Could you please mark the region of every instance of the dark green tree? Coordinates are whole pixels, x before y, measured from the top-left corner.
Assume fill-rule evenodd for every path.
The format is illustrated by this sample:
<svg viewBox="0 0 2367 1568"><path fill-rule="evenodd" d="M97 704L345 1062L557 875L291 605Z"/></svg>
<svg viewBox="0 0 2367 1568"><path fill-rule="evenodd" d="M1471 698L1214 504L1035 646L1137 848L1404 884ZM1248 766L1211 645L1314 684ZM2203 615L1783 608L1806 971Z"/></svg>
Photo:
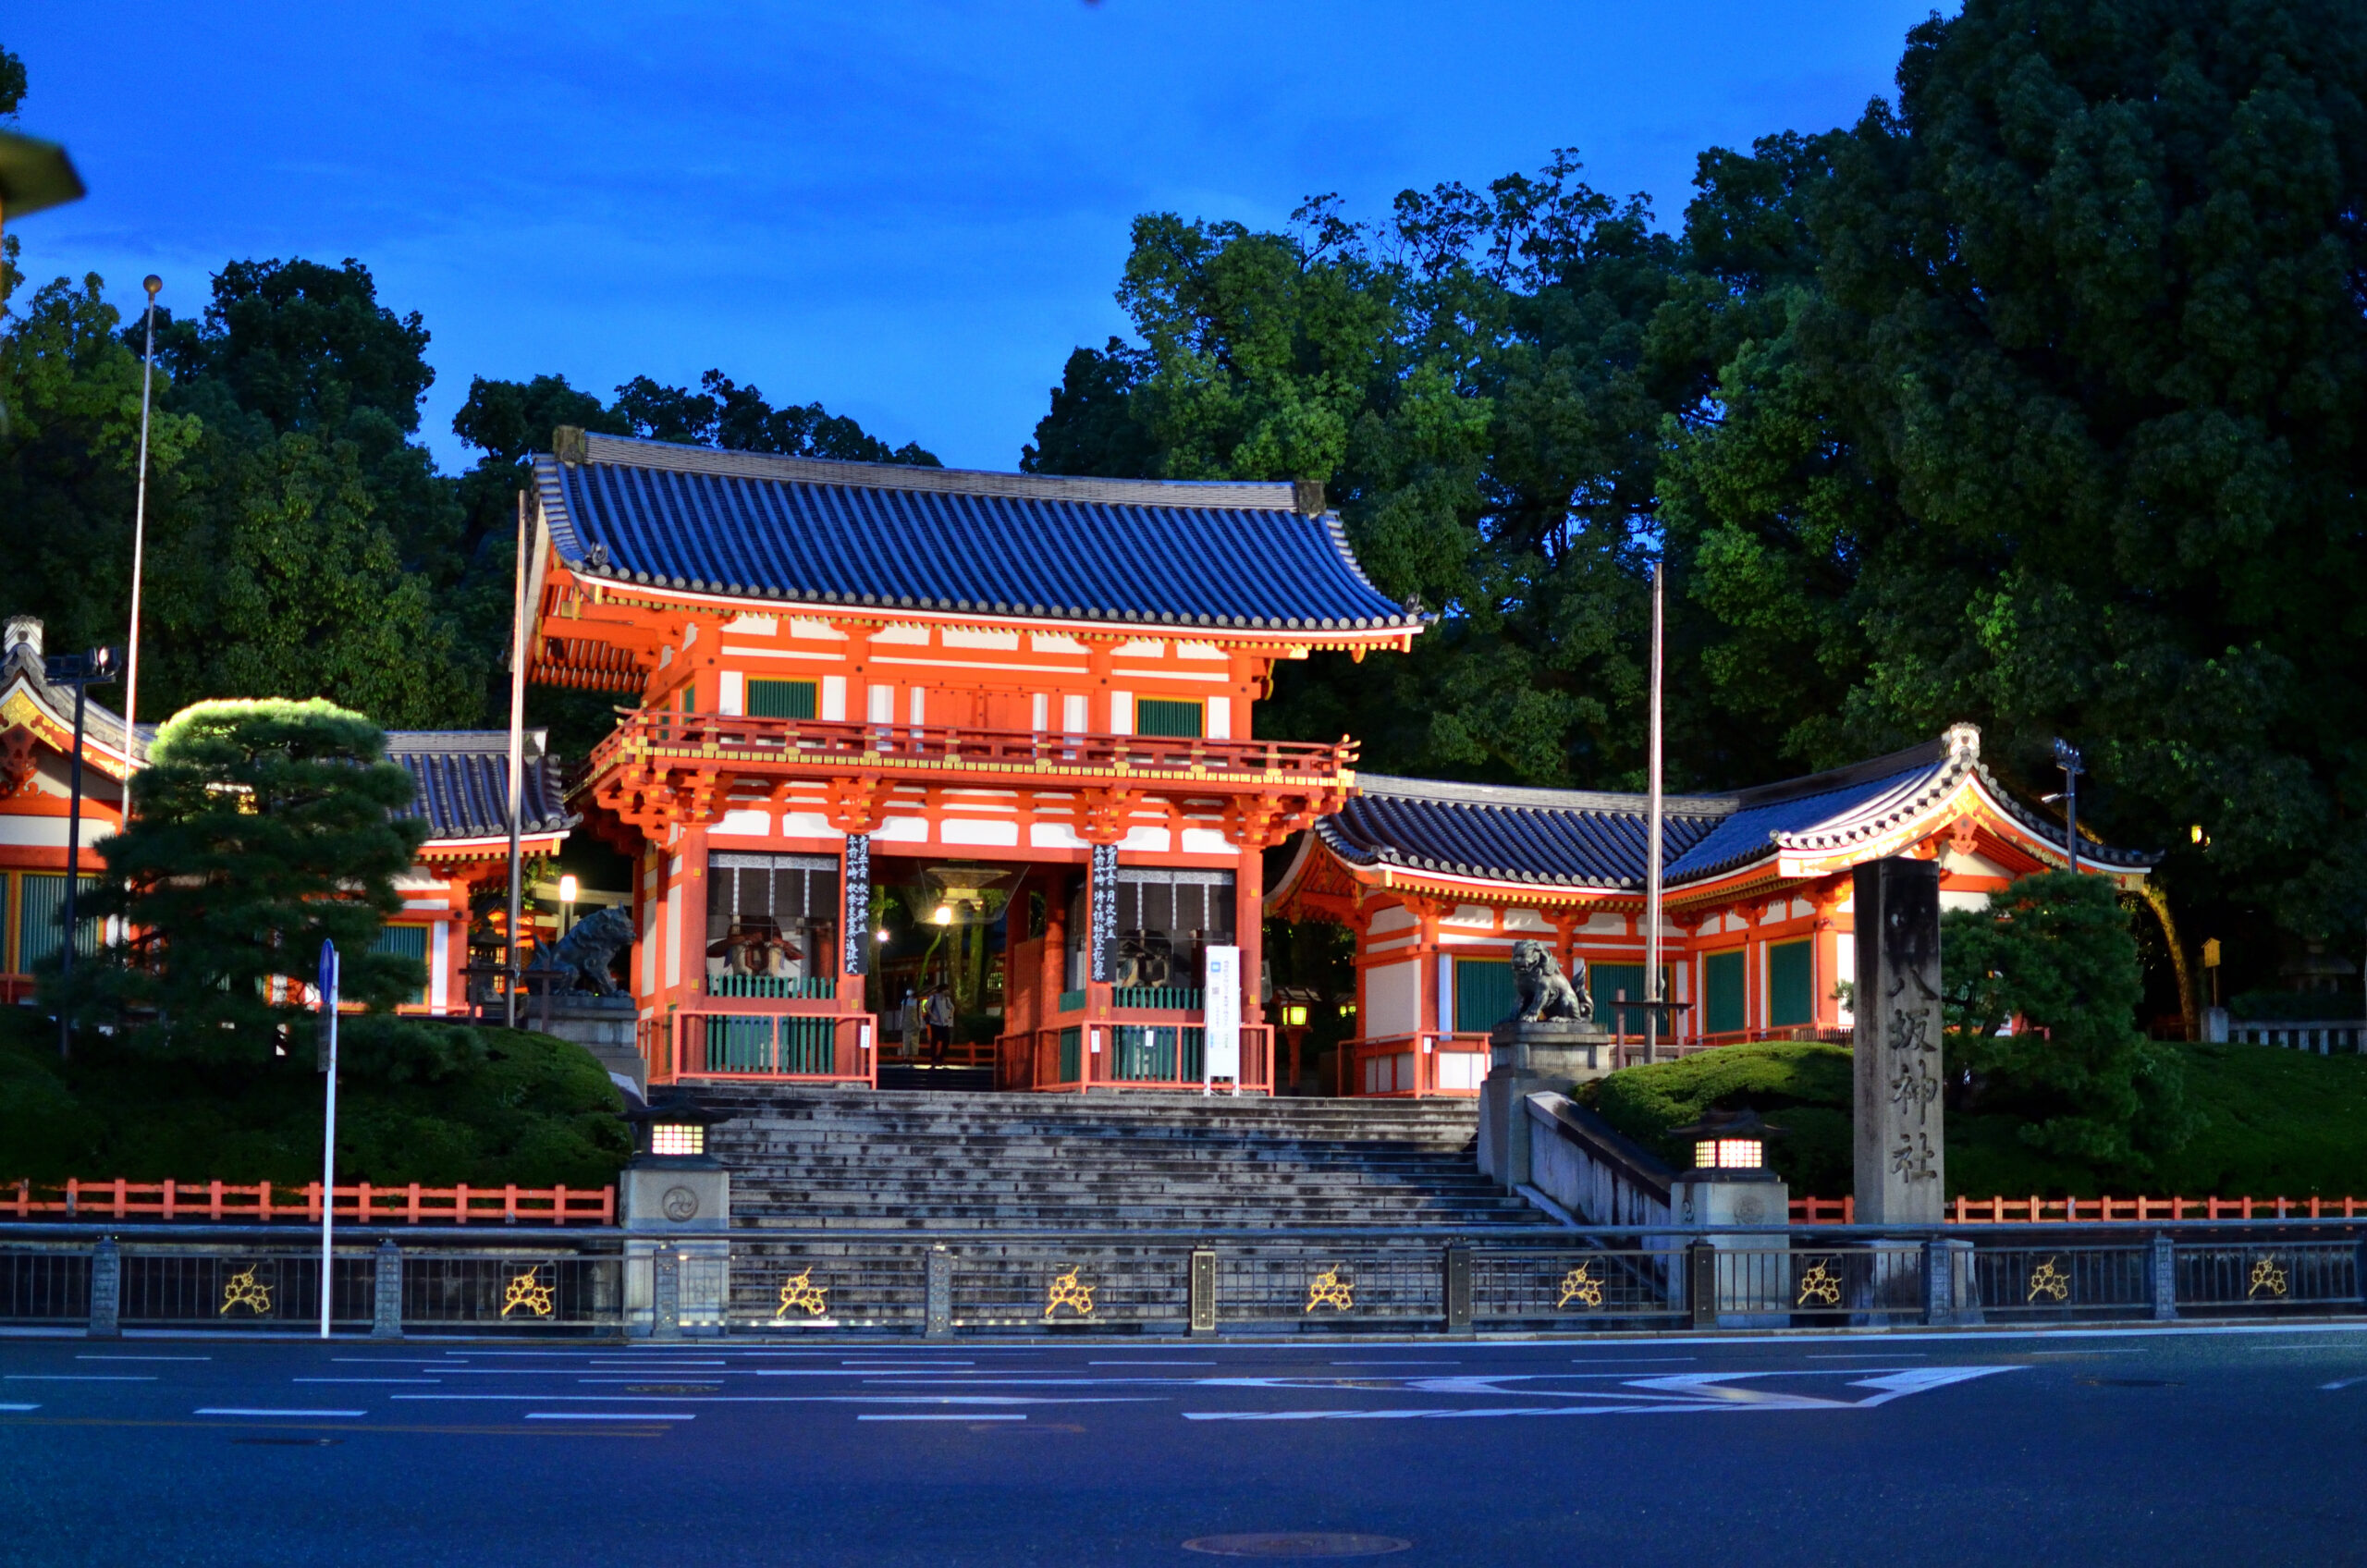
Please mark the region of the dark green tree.
<svg viewBox="0 0 2367 1568"><path fill-rule="evenodd" d="M2115 888L2108 879L2055 872L2022 877L1981 911L1953 910L1943 914L1942 955L1952 1067L1971 1072L1985 1109L2018 1112L2025 1140L2042 1150L2133 1174L2143 1172L2151 1157L2174 1150L2192 1130L2175 1056L2147 1040L2134 1025L2143 981L2138 948Z"/></svg>
<svg viewBox="0 0 2367 1568"><path fill-rule="evenodd" d="M21 58L4 46L0 46L0 126L15 124L18 106L26 95L28 85L27 73ZM5 308L18 278L14 263L20 249L20 238L13 233L0 239L0 308Z"/></svg>
<svg viewBox="0 0 2367 1568"><path fill-rule="evenodd" d="M619 386L614 410L627 423L630 434L653 439L712 446L727 449L860 461L941 467L938 459L913 442L895 448L869 434L852 418L829 414L821 403L772 407L754 386L740 386L716 369L704 374L699 391L665 386L644 375Z"/></svg>
<svg viewBox="0 0 2367 1568"><path fill-rule="evenodd" d="M100 846L109 873L85 904L94 918L117 917L133 935L75 971L62 1000L84 1026L104 1023L117 1050L259 1072L284 1059L312 1067L313 1011L305 997L324 938L339 949L344 998L374 1011L354 1020L348 1036L358 1069L393 1075L446 1069L474 1050L472 1035L402 1023L391 1011L425 983L418 962L372 948L385 919L401 906L393 879L411 864L427 829L420 818L397 816L414 794L409 773L383 760L383 733L366 717L320 700L205 702L178 713L158 730L147 766L133 778L131 825Z"/></svg>
<svg viewBox="0 0 2367 1568"><path fill-rule="evenodd" d="M2355 929L2367 913L2367 663L2357 655L2367 523L2361 485L2367 392L2367 13L2348 0L1976 0L1910 34L1895 107L1879 104L1833 146L1806 200L1816 286L1791 298L1781 334L1756 339L1724 366L1718 411L1686 459L1697 594L1722 623L1713 652L1737 706L1791 713L1787 742L1799 762L1826 763L1969 717L1984 724L1992 760L2035 781L2054 733L2079 737L2094 770L2082 815L2110 837L2173 851L2165 876L2185 897L2223 898L2312 937Z"/></svg>
<svg viewBox="0 0 2367 1568"><path fill-rule="evenodd" d="M1363 737L1371 767L1548 783L1620 784L1639 774L1644 566L1652 548L1662 421L1697 398L1704 369L1654 351L1649 326L1680 278L1675 242L1652 231L1641 199L1619 202L1588 188L1565 152L1536 176L1508 176L1478 192L1455 183L1401 194L1386 225L1353 223L1330 197L1308 202L1284 234L1153 214L1138 219L1120 295L1140 342L1076 351L1023 461L1036 470L1170 476L1324 479L1377 585L1442 616L1407 660L1314 659L1287 669L1259 724L1272 734Z"/></svg>

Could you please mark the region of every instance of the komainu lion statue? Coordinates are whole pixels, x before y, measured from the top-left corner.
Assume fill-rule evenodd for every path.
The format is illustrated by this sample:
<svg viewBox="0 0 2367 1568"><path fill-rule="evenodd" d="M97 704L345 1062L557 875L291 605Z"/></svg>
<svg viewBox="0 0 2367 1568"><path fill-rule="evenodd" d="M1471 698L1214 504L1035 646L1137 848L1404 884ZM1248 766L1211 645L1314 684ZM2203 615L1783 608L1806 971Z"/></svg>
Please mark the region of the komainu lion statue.
<svg viewBox="0 0 2367 1568"><path fill-rule="evenodd" d="M1587 989L1584 960L1578 960L1576 979L1564 975L1552 953L1539 942L1526 939L1515 943L1511 962L1520 1006L1508 1023L1564 1020L1590 1024L1593 1017L1593 1002Z"/></svg>
<svg viewBox="0 0 2367 1568"><path fill-rule="evenodd" d="M535 966L559 969L574 977L572 989L590 989L606 998L620 994L609 970L617 953L631 944L633 935L631 916L621 906L607 906L576 923L557 944L538 954Z"/></svg>

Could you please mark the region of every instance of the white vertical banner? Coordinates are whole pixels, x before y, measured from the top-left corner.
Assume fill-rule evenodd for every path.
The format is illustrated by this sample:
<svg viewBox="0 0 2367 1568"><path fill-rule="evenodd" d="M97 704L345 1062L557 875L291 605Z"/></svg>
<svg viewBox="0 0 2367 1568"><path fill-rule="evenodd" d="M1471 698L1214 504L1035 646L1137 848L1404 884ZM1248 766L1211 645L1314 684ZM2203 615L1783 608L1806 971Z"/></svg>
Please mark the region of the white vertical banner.
<svg viewBox="0 0 2367 1568"><path fill-rule="evenodd" d="M1204 1027L1204 1091L1218 1079L1230 1080L1238 1092L1241 1051L1241 953L1238 946L1210 946L1206 949L1203 998Z"/></svg>

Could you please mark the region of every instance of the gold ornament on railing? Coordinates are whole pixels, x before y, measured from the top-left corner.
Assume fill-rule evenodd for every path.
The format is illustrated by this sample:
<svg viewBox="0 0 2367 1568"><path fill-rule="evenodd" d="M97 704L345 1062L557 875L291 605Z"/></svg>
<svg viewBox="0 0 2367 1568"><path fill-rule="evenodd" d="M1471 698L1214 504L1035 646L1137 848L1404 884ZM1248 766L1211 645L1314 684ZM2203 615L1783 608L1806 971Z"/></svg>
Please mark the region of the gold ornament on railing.
<svg viewBox="0 0 2367 1568"><path fill-rule="evenodd" d="M555 1310L554 1287L539 1280L539 1266L515 1275L508 1282L500 1316L505 1318L514 1310L523 1308L537 1317L550 1317Z"/></svg>
<svg viewBox="0 0 2367 1568"><path fill-rule="evenodd" d="M1796 1306L1805 1306L1812 1301L1828 1307L1838 1306L1841 1301L1841 1280L1828 1268L1829 1260L1819 1260L1800 1280Z"/></svg>
<svg viewBox="0 0 2367 1568"><path fill-rule="evenodd" d="M258 1266L251 1266L245 1269L230 1277L225 1285L223 1303L217 1315L226 1315L235 1306L243 1306L259 1315L268 1315L272 1309L270 1287L257 1281L255 1276Z"/></svg>
<svg viewBox="0 0 2367 1568"><path fill-rule="evenodd" d="M2035 1302L2042 1294L2057 1303L2067 1300L2070 1285L2070 1277L2057 1268L2055 1256L2051 1256L2032 1269L2029 1279L2026 1303Z"/></svg>
<svg viewBox="0 0 2367 1568"><path fill-rule="evenodd" d="M1601 1306L1604 1299L1603 1282L1592 1275L1592 1262L1586 1262L1571 1269L1561 1280L1557 1309L1566 1307L1574 1299L1589 1309Z"/></svg>
<svg viewBox="0 0 2367 1568"><path fill-rule="evenodd" d="M1079 1281L1080 1267L1072 1267L1064 1273L1056 1275L1049 1283L1044 1318L1049 1321L1061 1306L1068 1306L1081 1317L1089 1317L1094 1313L1093 1286Z"/></svg>
<svg viewBox="0 0 2367 1568"><path fill-rule="evenodd" d="M782 1321L792 1308L802 1310L814 1318L824 1316L827 1310L827 1287L814 1285L810 1280L812 1265L798 1274L786 1278L779 1290L779 1304L773 1321Z"/></svg>
<svg viewBox="0 0 2367 1568"><path fill-rule="evenodd" d="M1310 1281L1308 1300L1305 1311L1311 1314L1318 1306L1328 1306L1342 1311L1353 1310L1354 1281L1341 1277L1344 1265L1339 1265L1317 1276Z"/></svg>
<svg viewBox="0 0 2367 1568"><path fill-rule="evenodd" d="M2276 1257L2272 1255L2257 1259L2250 1271L2247 1299L2264 1291L2273 1296L2283 1297L2287 1293L2287 1278L2285 1270L2278 1266Z"/></svg>

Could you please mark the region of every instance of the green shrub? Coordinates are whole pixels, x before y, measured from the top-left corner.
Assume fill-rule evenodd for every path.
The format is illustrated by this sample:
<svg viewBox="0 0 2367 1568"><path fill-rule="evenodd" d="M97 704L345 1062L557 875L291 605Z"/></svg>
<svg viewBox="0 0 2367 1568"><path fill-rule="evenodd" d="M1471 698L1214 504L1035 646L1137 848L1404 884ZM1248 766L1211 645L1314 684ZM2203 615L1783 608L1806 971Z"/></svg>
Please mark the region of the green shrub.
<svg viewBox="0 0 2367 1568"><path fill-rule="evenodd" d="M73 1062L56 1063L46 1034L28 1009L0 1012L0 1181L128 1178L300 1184L318 1178L324 1090L309 1048L258 1069L114 1050L103 1037L88 1036ZM482 1029L462 1064L435 1082L341 1077L338 1115L339 1182L596 1187L611 1183L632 1148L618 1092L598 1062L575 1044L528 1032Z"/></svg>
<svg viewBox="0 0 2367 1568"><path fill-rule="evenodd" d="M1945 1132L1950 1197L2146 1195L2367 1198L2367 1056L2320 1057L2267 1047L2235 1045L2165 1045L2157 1047L2184 1077L2192 1133L2141 1175L2117 1160L2087 1160L2037 1147L2023 1136L2024 1118L2010 1109L1950 1110ZM1839 1046L1771 1043L1731 1047L1658 1065L1626 1069L1591 1085L1581 1096L1622 1132L1683 1165L1690 1161L1664 1134L1711 1109L1749 1106L1791 1133L1771 1148L1771 1161L1797 1195L1837 1198L1853 1188L1851 1052Z"/></svg>

